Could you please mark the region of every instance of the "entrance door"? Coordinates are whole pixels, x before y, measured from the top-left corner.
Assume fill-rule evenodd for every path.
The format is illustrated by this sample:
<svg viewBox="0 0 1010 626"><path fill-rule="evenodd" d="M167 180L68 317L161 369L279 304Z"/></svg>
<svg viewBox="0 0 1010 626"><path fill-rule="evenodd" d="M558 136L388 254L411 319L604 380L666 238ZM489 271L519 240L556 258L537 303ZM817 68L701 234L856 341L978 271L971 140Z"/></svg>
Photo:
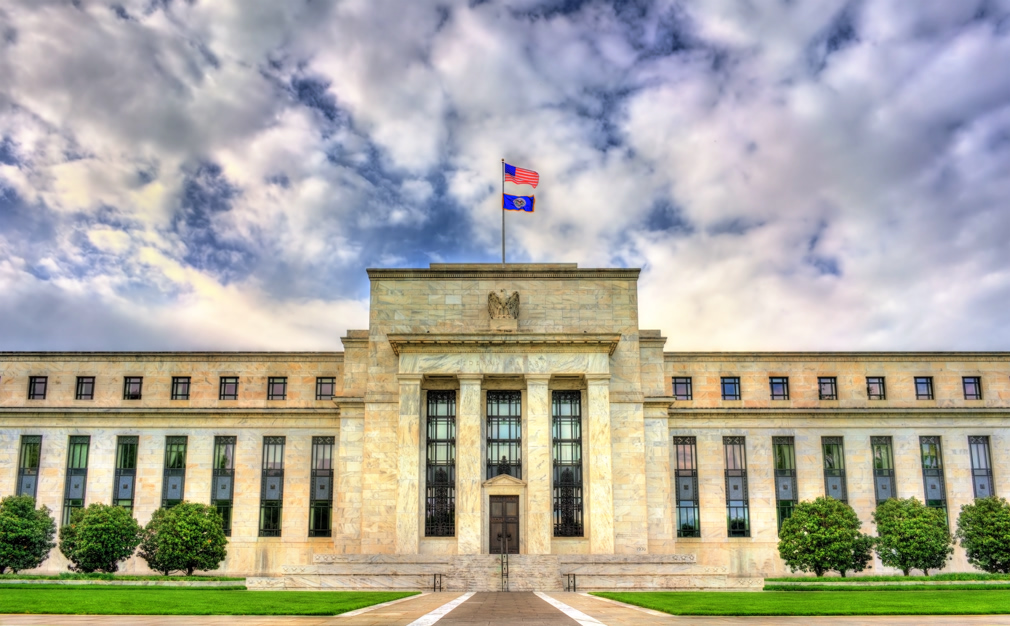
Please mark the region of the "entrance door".
<svg viewBox="0 0 1010 626"><path fill-rule="evenodd" d="M489 496L490 510L490 521L489 550L490 554L519 554L519 496Z"/></svg>

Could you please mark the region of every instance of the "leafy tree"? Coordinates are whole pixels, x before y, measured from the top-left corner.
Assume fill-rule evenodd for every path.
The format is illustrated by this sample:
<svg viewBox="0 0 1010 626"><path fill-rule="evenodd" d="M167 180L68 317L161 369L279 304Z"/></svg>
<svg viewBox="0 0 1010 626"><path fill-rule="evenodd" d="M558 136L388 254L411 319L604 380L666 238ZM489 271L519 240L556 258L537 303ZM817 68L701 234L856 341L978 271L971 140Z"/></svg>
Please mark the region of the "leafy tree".
<svg viewBox="0 0 1010 626"><path fill-rule="evenodd" d="M47 506L35 509L35 499L30 496L15 496L11 495L0 500L0 575L10 568L15 574L22 570L36 568L47 559L51 550L55 545L56 524Z"/></svg>
<svg viewBox="0 0 1010 626"><path fill-rule="evenodd" d="M899 568L907 577L912 569L921 569L927 577L930 569L942 569L953 550L953 540L949 531L945 513L940 509L927 507L920 501L913 497L906 499L889 499L879 505L873 514L878 533L876 551L885 566Z"/></svg>
<svg viewBox="0 0 1010 626"><path fill-rule="evenodd" d="M971 504L963 505L957 521L957 530L955 535L966 552L969 564L990 573L1010 573L1010 504L1003 498L989 497L979 499Z"/></svg>
<svg viewBox="0 0 1010 626"><path fill-rule="evenodd" d="M780 556L792 571L813 571L819 578L827 571L836 570L844 577L847 571L863 571L872 557L873 538L860 532L861 522L852 508L847 504L830 497L820 497L812 501L798 503L794 508L791 516L782 523L778 547Z"/></svg>
<svg viewBox="0 0 1010 626"><path fill-rule="evenodd" d="M130 511L122 507L93 503L85 509L74 511L68 524L64 525L60 530L60 550L71 562L70 570L88 573L98 571L112 573L118 570L118 563L130 557L139 543L142 530Z"/></svg>
<svg viewBox="0 0 1010 626"><path fill-rule="evenodd" d="M195 570L212 570L217 568L226 556L227 539L223 530L223 521L215 508L199 503L183 502L171 508L157 510L144 530L139 555L146 560L150 568L168 575L173 571L180 570L191 576Z"/></svg>

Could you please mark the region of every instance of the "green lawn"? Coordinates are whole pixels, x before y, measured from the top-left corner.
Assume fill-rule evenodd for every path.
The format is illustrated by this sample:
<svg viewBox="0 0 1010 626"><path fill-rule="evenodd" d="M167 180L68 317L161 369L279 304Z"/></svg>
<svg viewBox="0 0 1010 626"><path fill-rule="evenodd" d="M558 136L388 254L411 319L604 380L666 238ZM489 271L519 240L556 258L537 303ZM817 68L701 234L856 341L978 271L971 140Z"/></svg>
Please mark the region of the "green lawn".
<svg viewBox="0 0 1010 626"><path fill-rule="evenodd" d="M803 593L770 591L766 592L595 592L591 594L676 615L930 615L1003 614L1010 613L1010 594L1004 591L931 589L898 593L890 591L851 591L844 593L817 591Z"/></svg>
<svg viewBox="0 0 1010 626"><path fill-rule="evenodd" d="M821 585L817 584L803 585L765 584L763 591L772 591L801 592L823 591L832 592L865 591L922 592L924 586L911 584L907 585L889 584L884 584L872 586L858 585ZM958 590L1010 590L1010 584L997 583L993 584L984 584L968 582L933 586L929 586L925 590L941 590L945 591Z"/></svg>
<svg viewBox="0 0 1010 626"><path fill-rule="evenodd" d="M925 581L1010 581L1010 574L1006 574L974 572L963 572L959 573L940 573L929 576L866 576L856 575L843 578L839 576L809 577L788 577L766 578L765 583L794 582L800 582L836 584L850 584L858 582L902 582Z"/></svg>
<svg viewBox="0 0 1010 626"><path fill-rule="evenodd" d="M204 576L196 575L192 576L178 575L173 576L153 575L131 575L100 573L80 573L64 572L57 575L14 574L10 573L0 574L0 585L5 580L94 580L117 581L183 581L196 582L219 581L244 581L246 578L238 577Z"/></svg>
<svg viewBox="0 0 1010 626"><path fill-rule="evenodd" d="M416 594L418 592L311 592L289 591L247 591L241 588L222 589L159 587L126 587L54 585L0 585L0 614L94 614L117 615L334 615Z"/></svg>

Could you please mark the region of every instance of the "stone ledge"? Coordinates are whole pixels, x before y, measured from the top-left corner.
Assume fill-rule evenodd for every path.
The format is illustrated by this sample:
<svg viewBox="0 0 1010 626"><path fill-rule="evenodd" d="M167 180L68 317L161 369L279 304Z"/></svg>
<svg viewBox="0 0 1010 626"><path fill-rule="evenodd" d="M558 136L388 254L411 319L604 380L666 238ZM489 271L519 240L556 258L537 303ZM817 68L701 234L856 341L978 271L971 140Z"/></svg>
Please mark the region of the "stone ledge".
<svg viewBox="0 0 1010 626"><path fill-rule="evenodd" d="M397 333L386 335L394 354L428 352L469 352L491 350L502 352L528 352L533 351L556 352L599 352L605 350L612 356L621 338L621 333L527 333L505 334L492 333L468 334Z"/></svg>

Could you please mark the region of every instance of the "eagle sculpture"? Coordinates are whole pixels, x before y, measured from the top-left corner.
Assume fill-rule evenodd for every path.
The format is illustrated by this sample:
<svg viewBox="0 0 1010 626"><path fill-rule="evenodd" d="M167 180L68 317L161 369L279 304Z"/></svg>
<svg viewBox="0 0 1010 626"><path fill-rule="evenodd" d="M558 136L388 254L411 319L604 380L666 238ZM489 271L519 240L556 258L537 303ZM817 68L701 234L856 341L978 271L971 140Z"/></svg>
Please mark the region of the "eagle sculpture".
<svg viewBox="0 0 1010 626"><path fill-rule="evenodd" d="M488 296L488 309L491 319L518 319L519 309L519 295L518 291L514 291L510 296L505 297L505 290L501 289L501 296L494 292L490 292Z"/></svg>

